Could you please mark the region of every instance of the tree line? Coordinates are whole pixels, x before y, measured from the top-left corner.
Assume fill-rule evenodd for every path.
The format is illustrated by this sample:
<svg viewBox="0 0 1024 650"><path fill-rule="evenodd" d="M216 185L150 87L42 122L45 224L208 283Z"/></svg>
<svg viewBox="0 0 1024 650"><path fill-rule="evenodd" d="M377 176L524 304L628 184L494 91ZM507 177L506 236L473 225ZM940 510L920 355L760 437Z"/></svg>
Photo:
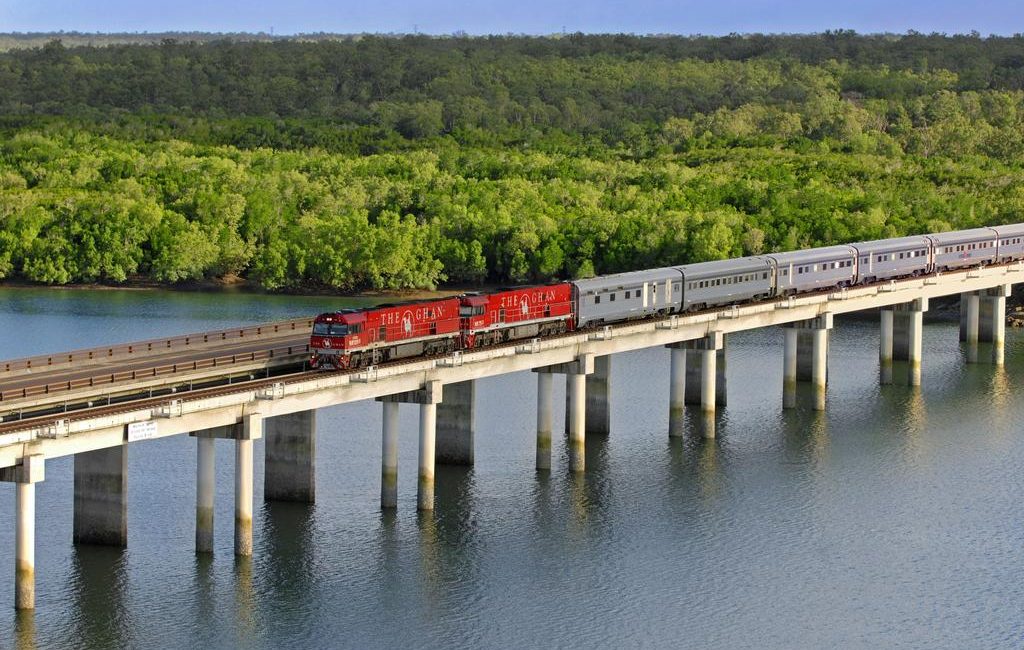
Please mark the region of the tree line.
<svg viewBox="0 0 1024 650"><path fill-rule="evenodd" d="M353 38L348 40L184 43L68 48L59 43L0 54L0 277L48 283L152 281L170 283L239 275L272 290L422 288L451 283L540 281L999 222L1024 221L1024 138L1024 39L925 35L866 37L839 32L813 36L686 38L569 35L563 38Z"/></svg>

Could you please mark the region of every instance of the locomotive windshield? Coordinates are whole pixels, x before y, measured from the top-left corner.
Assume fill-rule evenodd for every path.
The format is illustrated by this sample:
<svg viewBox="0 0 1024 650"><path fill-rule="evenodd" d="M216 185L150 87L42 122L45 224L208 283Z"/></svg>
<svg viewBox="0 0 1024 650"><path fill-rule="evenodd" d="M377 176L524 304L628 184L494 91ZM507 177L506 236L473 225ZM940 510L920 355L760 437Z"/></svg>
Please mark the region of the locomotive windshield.
<svg viewBox="0 0 1024 650"><path fill-rule="evenodd" d="M320 336L344 336L348 334L348 325L343 324L315 323L313 329L313 335Z"/></svg>

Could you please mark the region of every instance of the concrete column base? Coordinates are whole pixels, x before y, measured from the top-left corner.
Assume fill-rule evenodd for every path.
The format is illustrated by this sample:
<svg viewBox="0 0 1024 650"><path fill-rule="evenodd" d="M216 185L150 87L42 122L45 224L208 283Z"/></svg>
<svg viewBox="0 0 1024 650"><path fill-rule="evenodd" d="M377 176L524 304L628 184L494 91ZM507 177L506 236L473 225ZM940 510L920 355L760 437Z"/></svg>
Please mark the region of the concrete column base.
<svg viewBox="0 0 1024 650"><path fill-rule="evenodd" d="M894 325L894 312L890 309L881 309L880 314L879 370L880 384L884 385L891 384L893 380L893 347Z"/></svg>
<svg viewBox="0 0 1024 650"><path fill-rule="evenodd" d="M381 507L385 509L397 507L398 485L398 425L399 403L395 402L382 402L383 417L382 432L381 499Z"/></svg>
<svg viewBox="0 0 1024 650"><path fill-rule="evenodd" d="M23 457L20 464L12 467L0 468L0 481L15 482L15 547L14 555L15 565L15 609L20 610L32 610L35 606L34 552L35 548L35 484L45 479L45 462L42 454Z"/></svg>
<svg viewBox="0 0 1024 650"><path fill-rule="evenodd" d="M443 464L471 466L474 462L475 380L443 385L441 403L437 405L436 462Z"/></svg>
<svg viewBox="0 0 1024 650"><path fill-rule="evenodd" d="M606 435L610 433L610 427L611 355L594 357L594 372L586 376L586 434Z"/></svg>
<svg viewBox="0 0 1024 650"><path fill-rule="evenodd" d="M234 537L235 555L241 557L250 557L253 553L253 441L263 436L263 417L258 413L244 415L238 439L235 442L235 533Z"/></svg>
<svg viewBox="0 0 1024 650"><path fill-rule="evenodd" d="M536 442L536 470L551 470L552 423L552 405L553 399L552 392L553 374L540 371L537 375L537 419Z"/></svg>
<svg viewBox="0 0 1024 650"><path fill-rule="evenodd" d="M568 444L569 450L570 472L585 472L586 401L585 388L586 375L570 373L566 375L567 381L566 391L569 404L569 436Z"/></svg>
<svg viewBox="0 0 1024 650"><path fill-rule="evenodd" d="M35 609L34 549L35 539L35 483L16 483L16 490L15 593L15 608L21 610Z"/></svg>
<svg viewBox="0 0 1024 650"><path fill-rule="evenodd" d="M784 328L784 337L783 400L783 408L790 409L795 408L797 404L797 369L798 347L798 330L791 328Z"/></svg>
<svg viewBox="0 0 1024 650"><path fill-rule="evenodd" d="M74 458L74 493L73 540L75 544L89 544L127 547L127 445L119 446L76 454Z"/></svg>
<svg viewBox="0 0 1024 650"><path fill-rule="evenodd" d="M214 545L214 512L215 480L215 438L197 437L196 512L196 522L195 541L197 553L212 553Z"/></svg>
<svg viewBox="0 0 1024 650"><path fill-rule="evenodd" d="M433 403L420 404L419 441L419 466L417 504L418 510L425 511L434 510L436 423L437 404Z"/></svg>
<svg viewBox="0 0 1024 650"><path fill-rule="evenodd" d="M315 503L316 445L316 410L298 412L264 419L265 455L264 500L270 500L307 503Z"/></svg>
<svg viewBox="0 0 1024 650"><path fill-rule="evenodd" d="M678 347L670 347L670 375L669 408L670 412L669 423L669 436L674 437L680 437L684 435L685 427L685 403L686 367L686 350Z"/></svg>

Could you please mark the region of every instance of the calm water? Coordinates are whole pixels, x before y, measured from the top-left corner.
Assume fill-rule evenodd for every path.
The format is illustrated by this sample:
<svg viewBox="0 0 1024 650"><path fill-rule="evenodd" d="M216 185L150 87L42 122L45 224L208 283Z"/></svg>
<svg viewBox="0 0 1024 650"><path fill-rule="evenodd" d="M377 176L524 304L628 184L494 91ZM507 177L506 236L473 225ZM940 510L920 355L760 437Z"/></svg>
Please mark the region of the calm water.
<svg viewBox="0 0 1024 650"><path fill-rule="evenodd" d="M473 469L439 468L436 513L416 514L416 409L402 406L399 510L392 516L379 512L380 408L372 402L321 410L318 425L318 502L312 507L257 503L255 558L240 564L232 557L232 443L218 442L216 552L211 560L193 553L195 441L185 437L138 443L130 448L129 548L122 551L71 546L72 473L70 459L51 461L37 492L37 612L19 619L13 611L13 487L0 487L0 647L354 647L427 647L992 648L1024 645L1024 400L1024 339L1009 330L1005 372L988 365L965 366L952 323L925 324L923 389L877 386L877 326L869 321L838 324L831 343L828 412L781 411L781 332L769 330L733 337L729 349L729 398L715 442L668 440L667 352L657 348L614 358L612 432L608 438L588 440L588 472L579 478L568 475L564 440L556 436L552 473L534 472L535 379L527 372L478 383L477 462ZM162 293L0 290L0 358L303 315L340 304L331 299ZM257 442L256 495L262 494L262 450Z"/></svg>

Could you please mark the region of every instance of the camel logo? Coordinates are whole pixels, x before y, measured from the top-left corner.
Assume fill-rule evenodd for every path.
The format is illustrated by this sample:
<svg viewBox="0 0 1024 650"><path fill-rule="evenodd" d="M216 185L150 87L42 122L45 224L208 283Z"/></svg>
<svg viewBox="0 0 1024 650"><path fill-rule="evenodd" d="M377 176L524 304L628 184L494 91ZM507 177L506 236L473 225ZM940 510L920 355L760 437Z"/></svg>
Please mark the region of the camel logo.
<svg viewBox="0 0 1024 650"><path fill-rule="evenodd" d="M522 303L521 301L521 306L520 310L522 315L525 316L528 314L528 305L527 301L523 301Z"/></svg>
<svg viewBox="0 0 1024 650"><path fill-rule="evenodd" d="M402 326L403 330L406 335L410 335L412 332L412 317L411 312L407 312L403 315Z"/></svg>

